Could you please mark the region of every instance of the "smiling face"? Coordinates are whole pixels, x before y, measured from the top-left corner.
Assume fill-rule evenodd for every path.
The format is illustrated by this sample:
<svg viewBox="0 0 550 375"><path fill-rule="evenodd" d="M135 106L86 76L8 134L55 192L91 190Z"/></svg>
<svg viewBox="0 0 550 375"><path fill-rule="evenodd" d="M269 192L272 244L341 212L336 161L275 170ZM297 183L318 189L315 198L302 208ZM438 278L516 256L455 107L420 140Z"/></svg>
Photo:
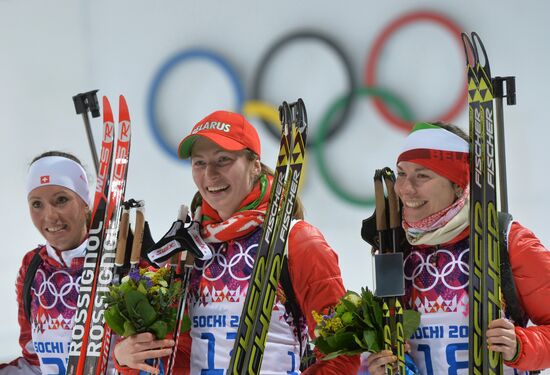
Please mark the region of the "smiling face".
<svg viewBox="0 0 550 375"><path fill-rule="evenodd" d="M48 185L35 188L28 194L28 203L32 221L35 226L52 247L59 251L63 251L73 249L77 247L83 242L87 235L87 227L86 222L89 209L86 203L73 191L64 187L56 185Z"/></svg>
<svg viewBox="0 0 550 375"><path fill-rule="evenodd" d="M246 196L250 193L261 170L261 165L258 159L250 160L245 151L226 151L213 142L203 137L198 137L192 146L191 159L193 179L201 195L211 207L215 209L223 220L228 219L239 207Z"/></svg>
<svg viewBox="0 0 550 375"><path fill-rule="evenodd" d="M431 170L415 163L403 161L398 163L397 170L398 170L397 177L395 184L395 191L403 203L402 215L404 220L409 223L413 223L423 219L451 205L455 200L460 192L460 188L455 184Z"/></svg>

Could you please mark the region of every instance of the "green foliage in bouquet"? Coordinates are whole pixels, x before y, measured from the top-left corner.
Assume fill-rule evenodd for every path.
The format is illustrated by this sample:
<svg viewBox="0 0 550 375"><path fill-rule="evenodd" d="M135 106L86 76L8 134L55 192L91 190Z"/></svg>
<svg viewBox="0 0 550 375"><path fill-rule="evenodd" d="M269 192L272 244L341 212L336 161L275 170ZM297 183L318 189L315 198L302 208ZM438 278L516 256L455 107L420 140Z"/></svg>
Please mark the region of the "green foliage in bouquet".
<svg viewBox="0 0 550 375"><path fill-rule="evenodd" d="M114 332L125 337L138 333L147 332L153 333L157 339L163 339L167 334L175 329L177 309L174 305L175 301L182 293L180 280L169 283L169 269L163 268L154 271L144 268L142 269L135 269L122 279L120 285L112 285L108 295L104 298L107 305L105 312L105 319L107 323Z"/></svg>
<svg viewBox="0 0 550 375"><path fill-rule="evenodd" d="M377 352L383 349L383 324L381 299L374 296L368 288L362 288L361 295L349 290L331 310L325 315L312 311L317 324L315 331L316 338L313 342L320 352L327 355L323 359L328 360L341 355L354 355L366 351ZM420 313L412 310L404 310L403 318L404 332L406 338L410 337L418 327L420 323Z"/></svg>

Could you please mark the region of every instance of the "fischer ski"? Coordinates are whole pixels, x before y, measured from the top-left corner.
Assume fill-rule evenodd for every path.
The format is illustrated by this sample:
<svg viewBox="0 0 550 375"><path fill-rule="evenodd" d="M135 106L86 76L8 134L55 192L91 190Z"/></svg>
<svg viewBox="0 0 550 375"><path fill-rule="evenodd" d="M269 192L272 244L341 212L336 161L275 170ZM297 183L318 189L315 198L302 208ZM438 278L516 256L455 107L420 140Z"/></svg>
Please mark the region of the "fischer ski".
<svg viewBox="0 0 550 375"><path fill-rule="evenodd" d="M500 253L499 244L499 228L497 206L497 174L493 104L494 97L488 57L479 35L473 32L470 39L467 34L462 34L467 64L470 135L471 139L470 150L470 225L471 229L470 242L470 278L469 293L470 299L469 324L470 328L469 355L469 374L503 374L502 354L488 350L485 335L490 322L501 317ZM480 60L480 52L483 59L483 66Z"/></svg>
<svg viewBox="0 0 550 375"><path fill-rule="evenodd" d="M104 210L105 214L102 228L98 231L98 235L93 244L92 252L86 254L79 298L77 317L75 321L67 371L68 374L103 374L106 370L111 336L103 316L105 310L104 295L108 294L109 288L114 276L114 261L121 216L121 206L124 200L125 189L130 147L131 125L125 98L121 95L119 99L119 128L115 154L111 154L112 164L109 165L113 174L110 184L109 199ZM104 96L103 100L104 110L104 122L114 123L109 101ZM110 174L103 177L109 181ZM111 130L111 138L115 134ZM98 175L98 187L100 181Z"/></svg>
<svg viewBox="0 0 550 375"><path fill-rule="evenodd" d="M290 225L298 191L305 151L307 128L307 116L303 101L299 98L296 103L289 104L285 102L279 107L279 113L282 126L282 133L279 153L273 179L273 183L265 218L262 237L259 244L249 285L243 308L227 374L241 375L246 374L259 374L263 357L268 331L282 267Z"/></svg>

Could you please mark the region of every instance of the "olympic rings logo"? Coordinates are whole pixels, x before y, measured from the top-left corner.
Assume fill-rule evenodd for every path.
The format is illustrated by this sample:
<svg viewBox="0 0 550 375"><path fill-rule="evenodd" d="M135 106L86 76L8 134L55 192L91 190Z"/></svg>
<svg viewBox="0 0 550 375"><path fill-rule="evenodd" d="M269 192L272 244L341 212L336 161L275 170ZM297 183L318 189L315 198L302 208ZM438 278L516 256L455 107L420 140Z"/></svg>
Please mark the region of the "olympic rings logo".
<svg viewBox="0 0 550 375"><path fill-rule="evenodd" d="M246 274L245 276L239 276L239 272L235 272L235 270L241 270L245 268L252 270L254 261L254 252L251 251L259 246L258 244L254 244L243 250L241 243L235 242L238 252L232 255L229 260L226 257L222 252L225 247L220 245L217 250L213 251L213 257L201 265L195 263L194 268L199 271L203 271L203 278L209 281L216 281L223 277L227 271L234 280L243 281L250 279L250 274ZM204 272L205 270L209 270L209 272Z"/></svg>
<svg viewBox="0 0 550 375"><path fill-rule="evenodd" d="M171 157L178 159L176 148L165 138L157 112L159 93L175 67L193 60L204 60L221 69L228 78L235 96L234 110L251 118L258 117L267 131L278 141L280 126L277 107L262 100L264 95L263 78L274 56L289 44L307 40L319 42L334 52L345 68L347 89L346 94L336 99L324 114L315 134L309 137L308 147L314 146L314 155L322 177L331 191L344 201L355 205L370 206L374 205L374 197L359 197L345 190L329 170L323 144L333 139L335 134L343 130L356 97L368 97L373 99L374 108L389 125L407 133L411 128L413 117L409 108L401 101L397 95L383 88L377 77L379 60L384 48L392 36L401 29L415 22L429 22L441 27L455 39L458 47L462 52L461 31L459 26L446 16L432 11L415 11L402 15L387 25L376 38L368 55L364 70L362 85L358 85L353 73L350 60L337 42L323 33L309 30L294 31L278 40L266 51L254 73L252 93L248 98L235 68L221 55L211 50L200 48L187 49L177 53L164 62L154 76L147 98L147 116L154 138L163 151ZM458 95L449 109L437 116L437 120L449 122L459 115L467 104L466 85L466 75L464 70L463 84L458 91Z"/></svg>
<svg viewBox="0 0 550 375"><path fill-rule="evenodd" d="M466 254L468 254L469 249L463 250L456 259L450 250L440 249L424 258L422 254L416 251L411 252L406 258L404 262L404 270L410 269L406 264L412 262L415 266L410 274L405 274L405 279L411 281L415 289L424 292L431 290L440 282L447 288L451 290L460 290L465 288L468 284L469 267L468 262L463 259ZM441 255L445 256L446 261L440 273L432 261L432 257L436 257ZM426 280L432 280L431 284L427 286L419 285L415 282L419 279ZM456 281L460 281L456 274L457 269L464 276L464 283L456 285ZM447 280L448 275L455 276L451 280ZM417 257L417 261L412 259Z"/></svg>
<svg viewBox="0 0 550 375"><path fill-rule="evenodd" d="M37 273L42 281L37 290L33 288L36 296L41 306L46 309L50 309L61 304L70 310L76 310L75 300L73 301L66 301L64 298L78 295L80 276L75 280L67 271L56 271L53 273L46 279L46 275L44 271L38 268ZM60 283L52 280L62 277L62 281Z"/></svg>

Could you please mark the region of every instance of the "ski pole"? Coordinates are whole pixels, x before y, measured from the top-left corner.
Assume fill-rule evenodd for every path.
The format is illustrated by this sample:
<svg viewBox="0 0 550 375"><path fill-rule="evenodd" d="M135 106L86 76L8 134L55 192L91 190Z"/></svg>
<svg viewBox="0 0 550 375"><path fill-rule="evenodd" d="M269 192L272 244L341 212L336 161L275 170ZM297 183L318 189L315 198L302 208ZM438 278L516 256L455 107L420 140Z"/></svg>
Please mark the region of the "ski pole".
<svg viewBox="0 0 550 375"><path fill-rule="evenodd" d="M89 145L91 151L95 169L97 175L99 167L98 162L98 157L95 145L88 115L88 109L94 118L100 116L99 104L98 102L97 93L98 89L87 92L78 94L73 96L73 100L75 108L77 114L81 114L82 115L86 131Z"/></svg>
<svg viewBox="0 0 550 375"><path fill-rule="evenodd" d="M505 151L505 141L504 124L502 103L505 96L507 99L507 105L516 105L516 95L515 76L509 76L507 77L493 77L493 85L495 102L495 106L497 129L497 144L499 164L499 177L500 211L506 213L508 212L507 187L506 160ZM504 83L506 83L506 94L504 94Z"/></svg>
<svg viewBox="0 0 550 375"><path fill-rule="evenodd" d="M387 167L382 170L383 174L383 179L386 186L388 203L389 228L391 233L391 244L390 251L395 254L399 251L399 237L398 232L401 225L401 217L399 207L399 201L394 189L395 179L393 171ZM406 375L405 354L405 343L403 319L403 304L400 297L397 295L391 298L395 313L395 336L394 340L397 352L398 364L398 370L400 375Z"/></svg>
<svg viewBox="0 0 550 375"><path fill-rule="evenodd" d="M185 308L190 277L194 263L194 255L189 251L185 251L172 256L170 262L171 276L171 280L174 280L176 276L176 271L179 265L179 269L181 281L181 287L182 287L180 300L178 306L175 328L173 335L174 345L172 348L172 352L168 359L166 370L166 375L173 375L175 360L177 353L178 343L182 327L182 323L185 315ZM178 219L185 223L188 210L188 206L181 205L178 215ZM193 220L200 220L200 215L196 211Z"/></svg>
<svg viewBox="0 0 550 375"><path fill-rule="evenodd" d="M388 225L386 211L386 199L384 193L382 170L378 169L375 172L374 181L375 193L376 215L376 227L379 239L379 249L381 255L388 250L388 245L386 241L386 233ZM384 349L393 352L393 343L391 323L391 310L393 303L391 297L384 296L382 299L383 325ZM391 362L386 365L386 375L393 375L394 371Z"/></svg>

